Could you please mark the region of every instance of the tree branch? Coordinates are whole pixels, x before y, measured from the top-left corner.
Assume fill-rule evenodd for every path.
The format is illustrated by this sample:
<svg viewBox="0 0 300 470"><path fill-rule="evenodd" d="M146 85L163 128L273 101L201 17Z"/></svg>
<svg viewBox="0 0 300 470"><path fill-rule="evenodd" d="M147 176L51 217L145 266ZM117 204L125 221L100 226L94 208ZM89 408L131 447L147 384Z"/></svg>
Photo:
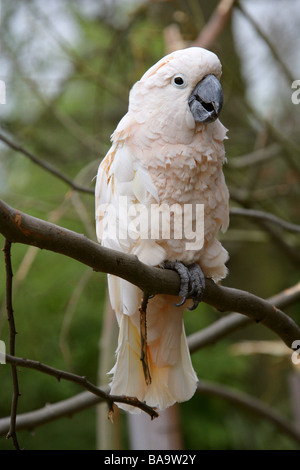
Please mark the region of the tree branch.
<svg viewBox="0 0 300 470"><path fill-rule="evenodd" d="M274 143L266 147L260 148L249 153L241 156L236 157L231 159L229 163L230 167L238 169L242 169L249 166L264 162L279 155L281 148L280 144Z"/></svg>
<svg viewBox="0 0 300 470"><path fill-rule="evenodd" d="M65 183L69 186L74 190L90 194L94 194L94 188L87 188L79 185L70 178L64 174L59 170L48 162L41 159L20 145L14 142L7 138L4 134L0 132L0 140L4 143L9 147L19 153L21 153L31 160L34 163L53 175Z"/></svg>
<svg viewBox="0 0 300 470"><path fill-rule="evenodd" d="M195 47L202 47L207 49L211 48L214 43L223 31L231 16L232 10L235 0L220 0L220 1L206 24L205 25L196 39L191 45Z"/></svg>
<svg viewBox="0 0 300 470"><path fill-rule="evenodd" d="M201 380L197 387L197 392L201 394L212 395L222 398L230 402L235 406L238 405L255 414L266 419L271 422L282 431L288 435L300 445L300 434L298 430L283 417L269 406L257 399L243 392L239 392L229 387Z"/></svg>
<svg viewBox="0 0 300 470"><path fill-rule="evenodd" d="M211 382L201 380L197 387L197 393L216 396L222 398L251 412L266 419L297 442L300 443L300 432L280 414L274 411L267 405L260 400L256 399L245 393L236 391L229 387ZM17 416L17 430L31 430L42 425L64 417L71 417L75 414L102 402L101 398L87 391L78 394L72 397L53 404L48 404L44 407L34 411L21 414ZM8 429L10 417L0 419L0 436L5 435Z"/></svg>
<svg viewBox="0 0 300 470"><path fill-rule="evenodd" d="M291 84L294 80L293 76L289 69L283 61L280 54L272 43L262 29L254 19L242 5L241 2L237 2L236 7L250 23L253 27L257 33L268 47L274 58L280 66L289 84Z"/></svg>
<svg viewBox="0 0 300 470"><path fill-rule="evenodd" d="M30 431L41 425L54 421L63 417L72 417L74 414L103 402L103 400L98 396L87 391L84 391L72 397L53 404L46 404L43 408L17 415L16 427L18 431L23 430L28 430ZM8 432L10 420L9 416L4 418L0 419L0 436L4 436ZM108 392L108 389L103 391Z"/></svg>
<svg viewBox="0 0 300 470"><path fill-rule="evenodd" d="M0 231L9 241L32 245L68 256L98 271L115 275L124 279L136 285L143 291L154 295L161 294L178 295L180 284L179 276L174 271L148 266L140 262L136 256L126 254L105 248L85 237L85 236L23 213L9 206L0 199ZM222 311L234 311L247 316L256 322L260 322L270 329L282 339L288 347L292 347L293 341L300 339L300 329L292 319L268 302L248 292L218 285L210 279L206 279L206 286L203 296L203 301Z"/></svg>
<svg viewBox="0 0 300 470"><path fill-rule="evenodd" d="M41 363L42 362L17 357L10 355L6 355L6 362L15 366L37 370L40 372L56 377L59 381L62 379L75 383L83 387L87 390L95 395L103 401L107 401L110 410L114 402L127 404L138 408L147 413L152 419L159 416L155 409L149 406L144 402L139 401L136 397L130 397L123 395L122 396L116 395L110 395L89 381L88 381L86 377L69 372L57 369Z"/></svg>
<svg viewBox="0 0 300 470"><path fill-rule="evenodd" d="M230 208L230 216L241 216L249 218L260 221L270 222L280 227L281 228L290 232L300 233L300 226L295 224L290 223L284 220L283 220L276 216L267 212L258 210L243 208L235 208Z"/></svg>
<svg viewBox="0 0 300 470"><path fill-rule="evenodd" d="M250 317L245 316L238 313L232 313L222 318L221 318L205 328L188 336L187 338L190 351L192 353L198 350L215 343L219 340L239 329L247 326L253 324L253 322ZM284 308L300 300L300 281L297 284L268 299L268 302L278 308Z"/></svg>
<svg viewBox="0 0 300 470"><path fill-rule="evenodd" d="M72 397L53 404L48 404L43 408L17 416L16 425L17 430L30 430L36 427L63 417L69 417L76 413L102 402L103 398L89 392L83 392ZM251 324L251 319L237 313L232 313L226 317L222 318L206 328L188 337L188 343L191 354L197 350L213 343L239 328ZM289 428L288 434L298 442L299 434L295 434L294 428L282 417L278 413L274 414L280 419L274 420L267 415L268 410L261 401L253 399L244 394L238 399L238 404L247 408L250 400L250 410L253 400L260 405L255 409L258 415L262 409L263 416L270 420L276 425L284 431ZM288 306L300 299L300 282L294 286L270 298L269 302L283 308ZM207 381L201 381L198 387L198 392L216 395L229 400L233 402L232 394L239 393L230 389L230 394L226 393L226 390L223 385L211 384ZM3 435L8 431L10 423L10 417L0 419L0 436ZM109 393L108 388L104 388L102 392ZM284 425L280 426L283 421Z"/></svg>
<svg viewBox="0 0 300 470"><path fill-rule="evenodd" d="M12 281L13 275L11 261L11 242L5 239L5 244L3 249L5 261L6 273L6 305L7 315L9 326L9 350L11 355L15 355L15 337L17 333L15 328L15 324L13 312L12 295ZM13 392L11 410L10 424L6 439L12 438L14 446L16 450L20 450L20 448L16 432L16 419L18 399L20 395L19 392L18 376L16 366L17 365L11 364L12 381L13 387Z"/></svg>
<svg viewBox="0 0 300 470"><path fill-rule="evenodd" d="M141 304L139 308L140 316L140 328L141 348L141 352L140 359L142 364L145 381L147 385L151 384L151 380L152 382L150 371L148 359L147 336L147 306L149 298L148 294L144 292L143 297Z"/></svg>

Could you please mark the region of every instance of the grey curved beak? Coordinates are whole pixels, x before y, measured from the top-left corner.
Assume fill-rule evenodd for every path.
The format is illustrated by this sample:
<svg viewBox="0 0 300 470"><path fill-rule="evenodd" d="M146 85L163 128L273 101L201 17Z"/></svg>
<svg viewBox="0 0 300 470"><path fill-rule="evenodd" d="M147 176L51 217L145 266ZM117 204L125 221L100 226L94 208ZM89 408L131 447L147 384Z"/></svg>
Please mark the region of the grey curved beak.
<svg viewBox="0 0 300 470"><path fill-rule="evenodd" d="M210 74L206 76L197 84L189 98L188 101L189 106L195 121L198 122L207 123L215 121L218 117L223 105L223 93L221 85L217 78L214 75Z"/></svg>

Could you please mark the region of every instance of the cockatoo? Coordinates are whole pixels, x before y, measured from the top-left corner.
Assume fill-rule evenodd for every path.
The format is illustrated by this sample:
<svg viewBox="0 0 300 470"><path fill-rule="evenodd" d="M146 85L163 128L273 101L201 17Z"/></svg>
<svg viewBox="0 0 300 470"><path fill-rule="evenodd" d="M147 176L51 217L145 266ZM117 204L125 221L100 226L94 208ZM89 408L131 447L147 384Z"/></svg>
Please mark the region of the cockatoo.
<svg viewBox="0 0 300 470"><path fill-rule="evenodd" d="M225 159L224 142L227 130L217 119L224 100L220 83L221 63L214 53L199 47L192 47L170 53L153 65L130 90L128 112L121 120L111 137L112 145L99 167L95 189L97 237L104 247L135 255L142 262L148 265L175 269L181 277L180 297L157 295L149 301L147 309L147 351L151 380L145 380L141 358L140 316L139 307L143 295L139 288L116 276L108 275L110 301L119 325L119 333L115 364L112 370L111 394L134 396L159 410L165 409L175 403L189 400L195 392L198 379L193 368L187 343L183 320L186 297L194 309L200 300L204 287L204 276L218 281L225 277L228 254L217 238L218 230L227 230L229 219L228 201L229 195L222 169ZM164 237L164 228L157 230L144 214L138 221L146 231L138 230L135 209L141 205L145 208L155 207L161 210L162 216L173 220L175 233L176 225L175 213L167 217L167 208L195 207L198 203L204 205L203 243L187 246L191 238L184 235ZM123 409L135 413L141 412L138 408L119 404ZM103 204L114 209L103 218ZM191 222L195 224L195 210L190 216Z"/></svg>

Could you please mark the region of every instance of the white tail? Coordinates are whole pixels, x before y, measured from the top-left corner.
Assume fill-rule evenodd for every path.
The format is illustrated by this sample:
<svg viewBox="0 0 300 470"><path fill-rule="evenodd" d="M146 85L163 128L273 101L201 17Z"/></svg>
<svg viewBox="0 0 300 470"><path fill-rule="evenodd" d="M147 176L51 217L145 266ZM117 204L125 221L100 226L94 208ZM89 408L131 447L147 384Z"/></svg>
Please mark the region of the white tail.
<svg viewBox="0 0 300 470"><path fill-rule="evenodd" d="M111 387L111 394L134 396L150 405L162 410L177 402L185 401L191 398L196 391L197 378L190 359L183 322L183 315L184 307L177 307L173 304L179 299L175 297L158 295L149 301L147 309L147 334L148 356L151 378L151 384L147 385L144 376L142 364L140 359L141 351L141 346L139 324L139 312L130 315L123 314L119 320L120 327L116 363L111 372L113 376ZM140 409L118 403L119 408L135 413L140 413Z"/></svg>

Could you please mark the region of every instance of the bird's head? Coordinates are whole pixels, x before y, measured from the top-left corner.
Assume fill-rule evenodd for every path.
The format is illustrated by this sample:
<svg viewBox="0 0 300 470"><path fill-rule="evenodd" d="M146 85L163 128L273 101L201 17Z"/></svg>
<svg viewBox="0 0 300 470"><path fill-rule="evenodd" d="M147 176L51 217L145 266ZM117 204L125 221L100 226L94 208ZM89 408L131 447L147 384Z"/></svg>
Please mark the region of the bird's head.
<svg viewBox="0 0 300 470"><path fill-rule="evenodd" d="M193 47L176 51L164 57L149 69L133 87L130 93L129 112L133 114L137 122L141 124L146 123L153 132L168 136L171 141L174 137L183 139L194 132L197 123L205 124L213 122L218 118L223 102L222 88L219 81L221 74L221 64L218 58L214 53L199 47Z"/></svg>

